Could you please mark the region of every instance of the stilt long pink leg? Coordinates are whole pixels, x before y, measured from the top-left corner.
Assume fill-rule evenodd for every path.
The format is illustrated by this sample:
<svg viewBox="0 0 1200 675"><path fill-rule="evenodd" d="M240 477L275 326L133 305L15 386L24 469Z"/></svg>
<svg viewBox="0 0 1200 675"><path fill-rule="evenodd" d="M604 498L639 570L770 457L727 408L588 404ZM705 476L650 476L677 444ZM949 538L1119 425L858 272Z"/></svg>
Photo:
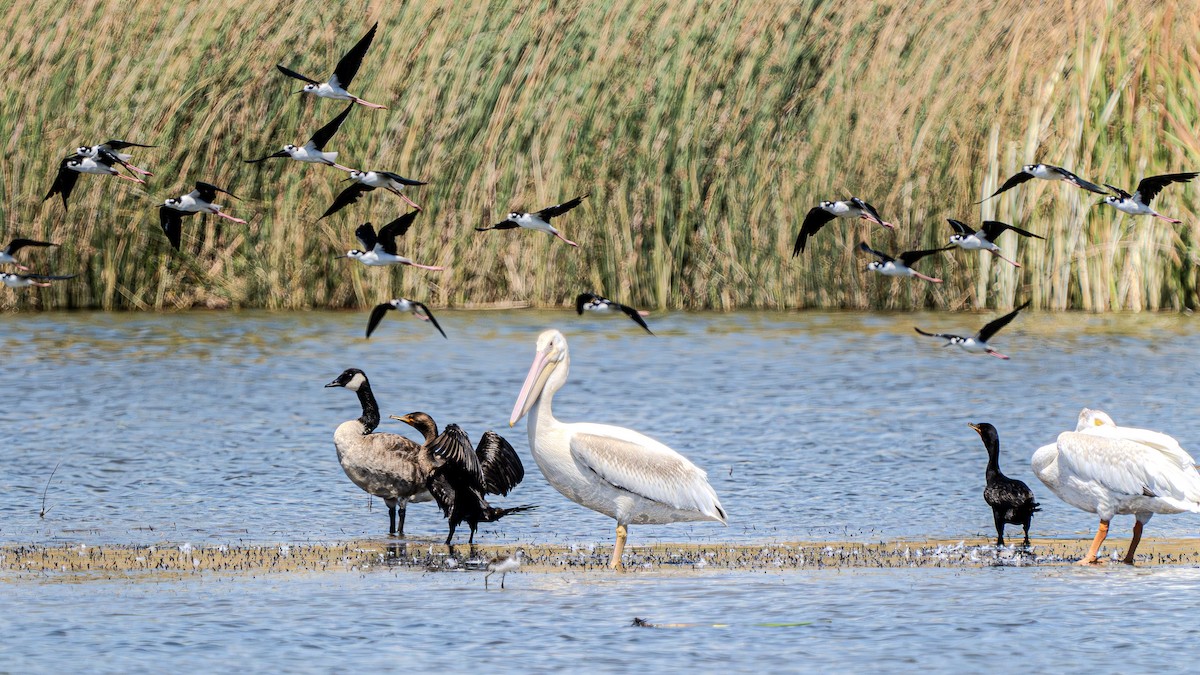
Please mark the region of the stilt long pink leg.
<svg viewBox="0 0 1200 675"><path fill-rule="evenodd" d="M1021 266L1020 264L1003 256L995 251L990 251L994 256L999 258L1004 261L1007 262L1015 267L1020 268Z"/></svg>

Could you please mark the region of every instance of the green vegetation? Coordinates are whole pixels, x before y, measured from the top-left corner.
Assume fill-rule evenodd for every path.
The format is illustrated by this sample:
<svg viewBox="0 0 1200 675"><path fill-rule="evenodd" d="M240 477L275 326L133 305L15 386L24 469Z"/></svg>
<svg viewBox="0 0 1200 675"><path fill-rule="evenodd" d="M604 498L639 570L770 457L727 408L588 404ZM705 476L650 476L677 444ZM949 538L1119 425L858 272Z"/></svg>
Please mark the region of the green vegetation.
<svg viewBox="0 0 1200 675"><path fill-rule="evenodd" d="M1180 226L1092 207L1096 197L1059 183L1032 181L980 206L972 205L1028 161L1061 164L1092 180L1132 188L1143 175L1200 169L1200 15L1189 3L1157 2L1132 12L1113 2L880 3L809 1L644 3L631 0L370 3L290 2L103 0L80 3L17 0L0 7L0 63L10 85L2 90L0 204L3 236L48 237L64 246L22 255L37 271L78 272L82 278L46 290L0 291L0 307L174 308L195 306L292 308L360 306L402 294L441 306L513 301L554 305L590 288L632 304L663 308L805 307L1003 307L1029 297L1038 308L1098 310L1176 308L1195 305L1200 257L1200 184L1169 187L1155 204L1186 223ZM448 273L367 268L332 256L356 245L351 232L361 222L385 223L404 211L402 201L381 191L321 222L315 220L345 184L335 169L278 159L258 166L241 162L306 137L344 108L340 102L292 95L298 84L275 71L276 62L322 78L377 18L382 25L352 89L390 110L355 109L330 146L345 165L394 171L433 183L408 193L426 209L400 247L419 262L452 266ZM950 252L921 266L948 282L939 286L870 275L853 247L863 237L884 251L932 247L950 236L944 218L1005 220L1048 237L1045 242L1003 237L999 243L1024 266L1017 270L982 253ZM57 200L41 203L61 158L78 145L112 137L161 145L136 152L134 162L155 172L147 190L113 179L82 175L68 214ZM190 190L196 179L213 182L244 198L224 202L248 227L195 217L185 220L182 254L171 251L158 226L157 204ZM853 195L872 201L899 229L892 235L860 221L831 223L795 261L790 252L803 215L818 201ZM590 190L592 197L558 224L579 250L535 231L473 232L515 207L539 208Z"/></svg>

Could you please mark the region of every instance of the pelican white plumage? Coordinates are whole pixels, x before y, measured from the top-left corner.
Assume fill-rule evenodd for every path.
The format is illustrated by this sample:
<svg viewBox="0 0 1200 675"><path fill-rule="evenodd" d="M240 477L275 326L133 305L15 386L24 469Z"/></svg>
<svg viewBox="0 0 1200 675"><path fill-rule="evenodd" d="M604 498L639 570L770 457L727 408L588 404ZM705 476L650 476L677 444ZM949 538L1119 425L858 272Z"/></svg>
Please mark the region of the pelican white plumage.
<svg viewBox="0 0 1200 675"><path fill-rule="evenodd" d="M551 409L552 397L567 381L570 360L566 338L558 330L547 330L538 337L536 355L513 409L510 427L529 413L528 432L531 454L548 482L563 495L579 504L617 520L616 541L609 567L619 570L629 525L711 520L726 523L727 516L707 479L707 474L673 449L638 432L617 426L589 423L562 423L554 417Z"/></svg>
<svg viewBox="0 0 1200 675"><path fill-rule="evenodd" d="M1145 525L1155 513L1200 512L1200 474L1192 457L1171 436L1149 430L1118 426L1105 412L1084 408L1080 413L1075 431L1061 433L1056 442L1039 448L1032 457L1032 467L1039 479L1065 502L1082 510L1098 514L1100 521L1097 533L1087 554L1078 564L1095 564L1097 551L1106 538L1111 518L1118 514L1133 514L1136 519L1129 548L1123 562L1131 565Z"/></svg>

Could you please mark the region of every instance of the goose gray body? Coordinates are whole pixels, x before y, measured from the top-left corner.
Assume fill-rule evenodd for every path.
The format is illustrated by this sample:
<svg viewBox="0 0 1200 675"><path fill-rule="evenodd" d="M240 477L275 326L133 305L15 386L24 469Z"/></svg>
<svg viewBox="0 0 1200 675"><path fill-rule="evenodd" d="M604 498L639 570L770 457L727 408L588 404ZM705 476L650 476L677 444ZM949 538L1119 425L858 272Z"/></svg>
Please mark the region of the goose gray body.
<svg viewBox="0 0 1200 675"><path fill-rule="evenodd" d="M334 432L334 442L338 460L348 478L365 492L383 499L389 508L390 533L402 537L407 503L432 500L426 488L428 478L441 462L429 449L401 435L388 433L373 433L380 420L378 408L365 373L357 369L349 369L325 387L344 387L357 393L363 408L362 417L344 422Z"/></svg>

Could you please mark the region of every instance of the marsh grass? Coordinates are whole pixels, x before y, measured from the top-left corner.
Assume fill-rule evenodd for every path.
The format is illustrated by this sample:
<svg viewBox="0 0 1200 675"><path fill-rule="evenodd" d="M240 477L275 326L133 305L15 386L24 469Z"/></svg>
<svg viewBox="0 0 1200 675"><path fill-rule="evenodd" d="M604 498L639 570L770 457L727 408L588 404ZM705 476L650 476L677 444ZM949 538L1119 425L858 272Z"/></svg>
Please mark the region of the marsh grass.
<svg viewBox="0 0 1200 675"><path fill-rule="evenodd" d="M973 205L1027 161L1067 165L1086 179L1132 188L1143 175L1200 168L1200 14L1191 3L1164 2L1126 13L1124 3L712 2L647 4L633 1L444 3L251 3L229 0L169 4L140 0L52 3L17 0L2 10L0 61L14 86L3 88L1 201L3 236L47 237L64 246L26 254L38 271L79 272L81 279L39 292L0 292L0 306L156 309L199 306L292 308L361 306L403 294L442 306L500 302L563 303L590 288L634 304L663 308L803 307L1006 307L1028 297L1040 308L1097 310L1179 308L1196 304L1200 185L1171 186L1155 202L1186 225L1127 218L1071 187L1034 180L978 207ZM352 229L363 221L383 223L405 211L402 201L378 191L329 219L315 220L344 185L339 171L280 159L254 166L241 162L304 139L343 109L339 102L292 95L298 84L273 70L276 62L321 78L376 18L382 26L352 89L390 110L355 109L330 146L350 166L391 170L432 183L408 193L426 209L400 247L416 261L452 266L448 273L370 269L332 257L356 245ZM934 247L948 238L947 218L1004 220L1046 236L1047 241L1000 239L1021 269L958 250L924 262L921 269L948 280L939 287L872 276L853 247L861 238L884 250ZM41 202L61 158L77 145L115 137L161 145L135 153L135 161L156 173L145 190L95 176L81 176L69 214L58 201ZM172 253L158 227L157 205L198 180L213 182L244 198L224 203L250 225L185 219L183 253ZM800 221L816 201L853 195L873 201L900 228L893 234L842 221L825 228L799 260L789 256ZM592 196L557 224L580 248L528 231L474 233L513 208L546 206L585 192Z"/></svg>

